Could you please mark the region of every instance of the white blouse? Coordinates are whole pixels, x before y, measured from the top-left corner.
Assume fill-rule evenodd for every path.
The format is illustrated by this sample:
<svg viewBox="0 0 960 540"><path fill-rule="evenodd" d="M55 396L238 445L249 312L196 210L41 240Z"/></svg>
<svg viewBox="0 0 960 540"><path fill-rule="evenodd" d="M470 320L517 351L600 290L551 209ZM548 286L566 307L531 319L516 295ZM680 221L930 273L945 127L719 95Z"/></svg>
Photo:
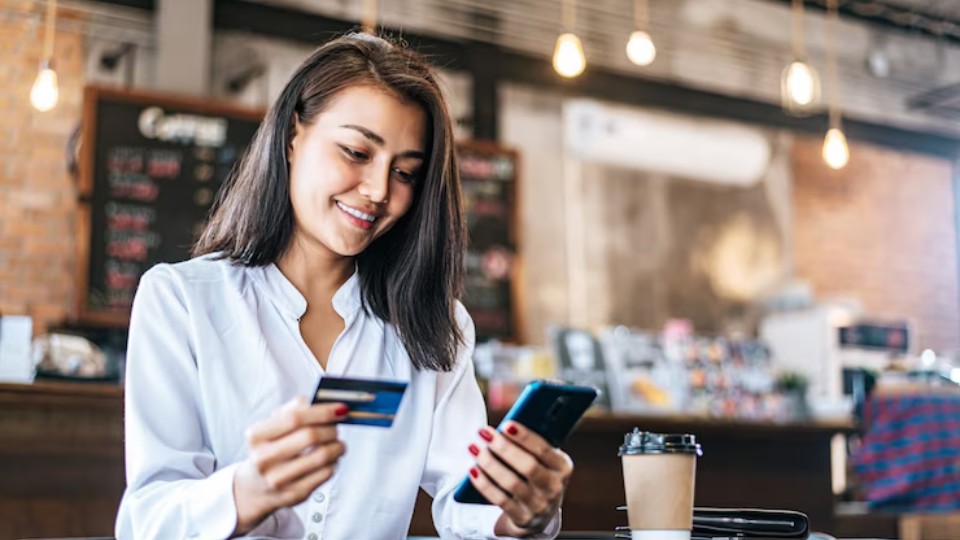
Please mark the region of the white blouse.
<svg viewBox="0 0 960 540"><path fill-rule="evenodd" d="M208 256L177 264L155 266L143 276L134 302L128 346L125 401L126 487L117 518L116 535L119 539L219 539L229 537L237 521L232 479L239 464L249 455L243 431L295 396L311 396L322 375L407 380L408 387L392 428L340 425L337 430L347 449L332 478L299 505L277 511L248 535L257 537L317 539L405 539L419 487L433 497L432 515L441 538L495 538L493 528L502 511L495 506L465 505L452 501L452 492L474 461L467 448L488 420L471 361L474 339L473 323L461 304L457 316L467 342L451 372L415 370L393 326L362 311L358 278L355 273L335 294L332 305L345 322L345 329L334 344L325 373L301 337L299 322L307 307L306 300L274 265L249 269ZM554 538L561 528L559 514L540 538Z"/></svg>

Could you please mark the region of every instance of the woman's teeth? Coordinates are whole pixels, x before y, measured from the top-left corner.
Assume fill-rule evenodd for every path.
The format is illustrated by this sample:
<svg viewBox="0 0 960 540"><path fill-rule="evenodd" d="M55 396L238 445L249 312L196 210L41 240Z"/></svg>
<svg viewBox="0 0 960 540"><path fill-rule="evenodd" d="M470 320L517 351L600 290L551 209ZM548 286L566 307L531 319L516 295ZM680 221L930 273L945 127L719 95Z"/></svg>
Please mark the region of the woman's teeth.
<svg viewBox="0 0 960 540"><path fill-rule="evenodd" d="M373 223L376 220L376 216L370 215L350 207L343 204L338 201L337 204L340 209L354 217Z"/></svg>

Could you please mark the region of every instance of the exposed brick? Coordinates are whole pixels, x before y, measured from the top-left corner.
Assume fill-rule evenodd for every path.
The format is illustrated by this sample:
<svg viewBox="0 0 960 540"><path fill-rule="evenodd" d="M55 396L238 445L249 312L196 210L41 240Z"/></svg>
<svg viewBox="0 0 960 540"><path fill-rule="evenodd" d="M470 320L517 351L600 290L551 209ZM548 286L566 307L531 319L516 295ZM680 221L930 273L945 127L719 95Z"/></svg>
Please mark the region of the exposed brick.
<svg viewBox="0 0 960 540"><path fill-rule="evenodd" d="M42 47L41 31L34 17L0 17L0 56L4 60L0 73L0 226L0 312L33 315L35 332L44 331L49 324L63 320L72 310L76 264L75 227L77 207L73 182L65 172L64 149L71 130L79 120L84 75L82 35L75 32L57 33L56 50L61 99L57 108L47 113L38 113L30 107L29 93L36 76ZM4 9L35 13L36 4L29 0L4 0ZM61 16L76 17L65 8Z"/></svg>
<svg viewBox="0 0 960 540"><path fill-rule="evenodd" d="M818 297L853 296L862 302L867 313L885 317L904 318L914 323L918 346L945 350L960 347L960 303L958 299L957 240L951 162L859 144L852 146L852 162L842 171L829 171L820 158L820 140L798 137L793 152L794 191L793 202L795 270L799 278L810 281Z"/></svg>

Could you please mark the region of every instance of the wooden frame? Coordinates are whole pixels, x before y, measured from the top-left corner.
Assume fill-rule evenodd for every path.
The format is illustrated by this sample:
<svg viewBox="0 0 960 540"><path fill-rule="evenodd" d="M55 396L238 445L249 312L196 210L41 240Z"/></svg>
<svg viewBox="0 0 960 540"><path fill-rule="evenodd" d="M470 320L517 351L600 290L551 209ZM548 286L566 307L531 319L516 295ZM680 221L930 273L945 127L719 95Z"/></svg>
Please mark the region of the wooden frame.
<svg viewBox="0 0 960 540"><path fill-rule="evenodd" d="M518 151L490 141L478 140L464 140L456 143L457 152L465 151L481 154L508 156L514 164L514 174L510 194L514 204L509 220L510 241L513 243L515 250L512 261L510 278L511 282L511 318L513 325L513 332L508 341L518 343L523 343L526 336L526 329L521 316L525 311L523 273L524 269L522 251L522 236L520 214L522 202L520 186L522 175L522 161Z"/></svg>
<svg viewBox="0 0 960 540"><path fill-rule="evenodd" d="M79 204L76 227L77 249L76 296L74 317L78 322L95 326L124 327L129 324L129 310L87 310L87 301L89 293L89 267L92 215L93 210L91 201L94 185L98 103L105 100L116 102L182 109L195 113L230 117L236 119L260 122L264 116L264 111L180 95L140 91L132 91L96 86L89 86L84 89L83 106L82 145L79 162L80 168L78 187Z"/></svg>

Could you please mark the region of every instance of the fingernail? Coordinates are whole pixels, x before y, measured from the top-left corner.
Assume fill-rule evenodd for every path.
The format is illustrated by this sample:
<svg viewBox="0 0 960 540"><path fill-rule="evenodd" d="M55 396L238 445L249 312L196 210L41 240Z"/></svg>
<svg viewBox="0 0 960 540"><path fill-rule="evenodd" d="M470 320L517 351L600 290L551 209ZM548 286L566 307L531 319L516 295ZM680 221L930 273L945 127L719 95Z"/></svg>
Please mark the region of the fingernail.
<svg viewBox="0 0 960 540"><path fill-rule="evenodd" d="M474 444L470 444L468 450L469 448L470 453L475 456L478 456L480 452L479 448Z"/></svg>
<svg viewBox="0 0 960 540"><path fill-rule="evenodd" d="M479 473L476 468L471 468L470 471L470 475L475 479L479 477Z"/></svg>
<svg viewBox="0 0 960 540"><path fill-rule="evenodd" d="M507 426L506 431L509 435L517 435L518 431L517 427L513 424L512 423Z"/></svg>
<svg viewBox="0 0 960 540"><path fill-rule="evenodd" d="M493 441L493 437L489 432L487 428L482 428L479 432L480 437L484 439L484 440L488 442L492 442Z"/></svg>
<svg viewBox="0 0 960 540"><path fill-rule="evenodd" d="M349 411L349 407L346 405L341 405L337 407L335 411L335 415L339 417L345 416Z"/></svg>

